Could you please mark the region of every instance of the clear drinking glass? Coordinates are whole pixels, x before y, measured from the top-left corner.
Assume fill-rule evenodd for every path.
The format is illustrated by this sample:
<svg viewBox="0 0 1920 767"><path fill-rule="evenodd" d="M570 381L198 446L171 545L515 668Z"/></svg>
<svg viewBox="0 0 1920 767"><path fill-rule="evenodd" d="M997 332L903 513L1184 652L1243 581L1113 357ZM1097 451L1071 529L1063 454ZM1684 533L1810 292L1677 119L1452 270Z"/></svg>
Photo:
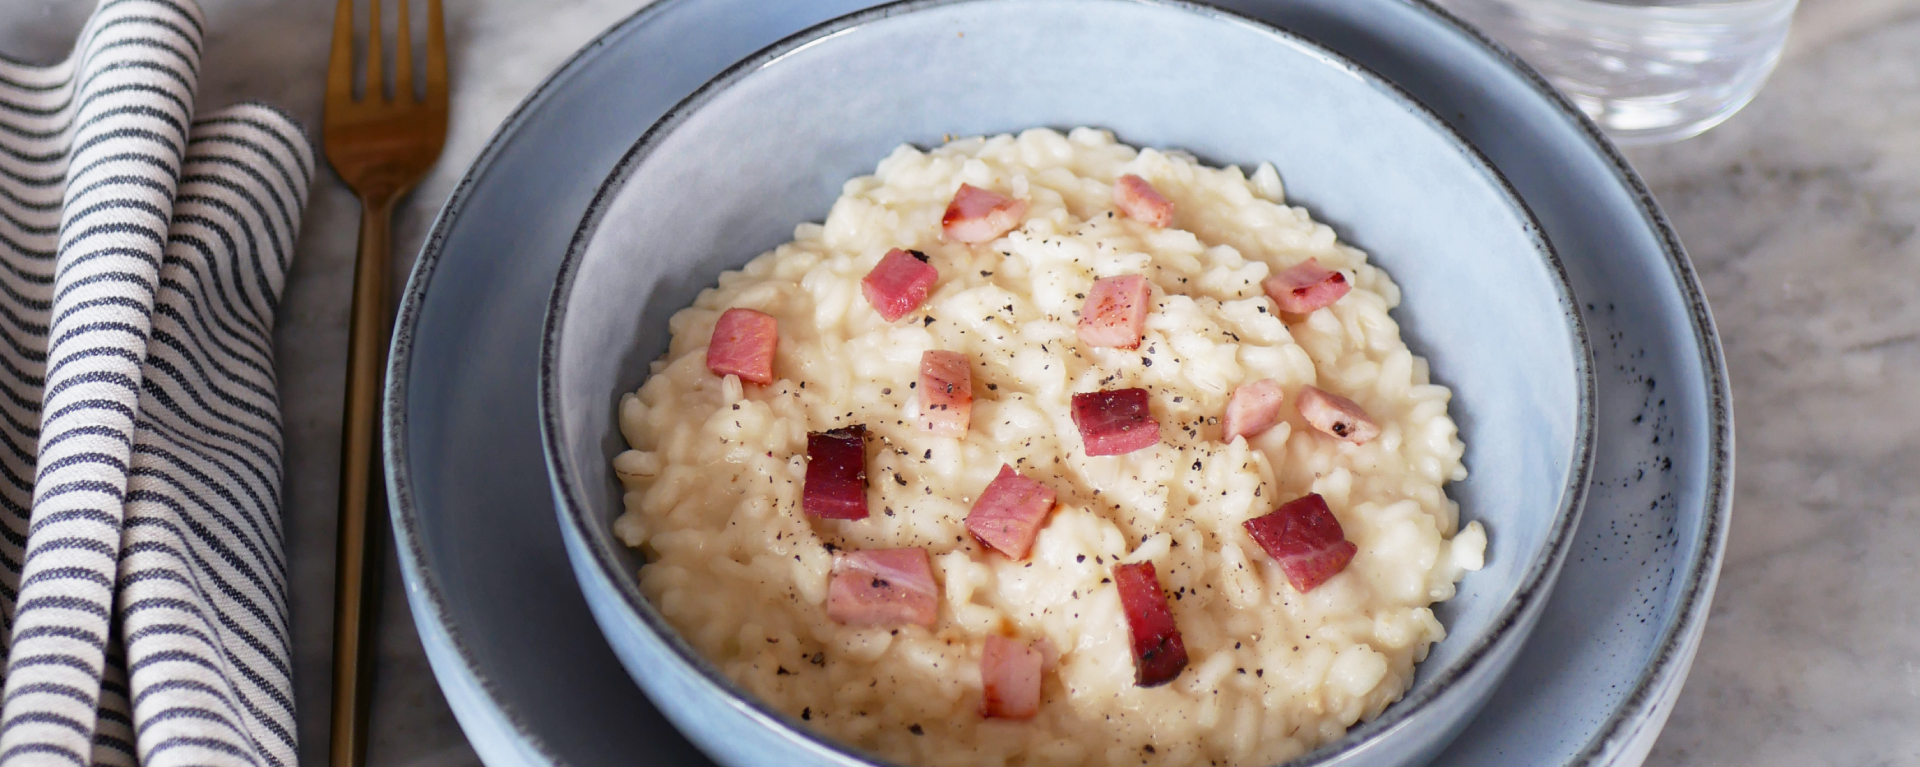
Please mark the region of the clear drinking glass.
<svg viewBox="0 0 1920 767"><path fill-rule="evenodd" d="M1797 0L1437 0L1441 4L1503 43L1540 71L1621 145L1642 145L1675 141L1703 132L1734 114L1756 94L1780 56Z"/></svg>

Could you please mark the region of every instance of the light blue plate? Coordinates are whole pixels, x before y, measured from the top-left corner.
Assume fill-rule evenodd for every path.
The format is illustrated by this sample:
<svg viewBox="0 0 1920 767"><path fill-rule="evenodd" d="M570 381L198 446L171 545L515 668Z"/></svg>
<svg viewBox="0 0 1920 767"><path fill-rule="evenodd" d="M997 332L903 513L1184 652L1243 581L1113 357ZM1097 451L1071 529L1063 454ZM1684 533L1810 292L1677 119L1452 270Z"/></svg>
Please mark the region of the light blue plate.
<svg viewBox="0 0 1920 767"><path fill-rule="evenodd" d="M546 486L534 407L539 318L566 243L589 200L591 188L641 132L679 99L739 58L794 31L865 4L857 1L767 5L756 0L666 0L614 28L555 75L507 123L449 202L409 283L395 342L387 405L388 475L410 598L436 672L477 750L492 764L697 765L706 763L651 709L602 640L569 571ZM1608 764L1635 758L1657 730L1702 626L1724 539L1731 432L1721 364L1708 315L1678 244L1626 164L1544 84L1435 10L1397 0L1302 0L1283 4L1248 0L1231 6L1305 35L1382 73L1432 108L1488 155L1533 210L1564 261L1595 341L1600 409L1595 479L1573 554L1537 631L1490 705L1437 763L1465 765Z"/></svg>

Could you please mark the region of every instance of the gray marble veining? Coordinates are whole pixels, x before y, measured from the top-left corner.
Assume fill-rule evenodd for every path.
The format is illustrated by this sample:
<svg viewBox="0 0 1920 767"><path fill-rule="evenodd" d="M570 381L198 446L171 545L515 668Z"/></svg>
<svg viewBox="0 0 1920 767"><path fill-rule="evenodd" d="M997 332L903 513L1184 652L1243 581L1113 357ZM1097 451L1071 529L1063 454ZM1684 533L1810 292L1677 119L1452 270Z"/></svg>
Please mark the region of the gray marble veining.
<svg viewBox="0 0 1920 767"><path fill-rule="evenodd" d="M1679 229L1705 283L1726 347L1735 396L1739 470L1729 554L1701 653L1649 765L1848 765L1920 763L1920 605L1908 596L1920 573L1920 399L1920 247L1920 3L1913 0L1821 0L1802 4L1787 54L1771 82L1748 109L1701 138L1629 153ZM329 173L320 176L279 318L277 345L288 449L286 506L302 760L317 765L325 758L334 504L349 281L357 230L357 204ZM395 230L404 270L439 206L500 121L550 71L599 31L645 4L642 0L470 0L448 3L454 84L451 132L442 162L402 210ZM332 4L321 0L200 0L209 22L200 103L204 109L248 99L274 103L317 132ZM476 763L428 671L402 594L394 587L384 608L373 765L464 765ZM63 56L94 0L0 0L0 53L47 62Z"/></svg>

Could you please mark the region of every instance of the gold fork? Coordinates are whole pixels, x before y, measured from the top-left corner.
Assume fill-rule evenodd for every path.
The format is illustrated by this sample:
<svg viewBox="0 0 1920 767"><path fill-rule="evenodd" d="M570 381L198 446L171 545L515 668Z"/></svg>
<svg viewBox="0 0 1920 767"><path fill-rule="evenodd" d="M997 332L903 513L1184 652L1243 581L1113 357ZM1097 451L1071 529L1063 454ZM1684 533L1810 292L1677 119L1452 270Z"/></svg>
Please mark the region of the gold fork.
<svg viewBox="0 0 1920 767"><path fill-rule="evenodd" d="M377 459L377 409L392 321L390 305L391 219L397 201L425 175L441 152L446 132L448 104L446 55L441 0L428 0L424 99L416 98L407 0L398 0L393 97L386 97L383 69L380 1L372 0L362 98L354 99L353 0L338 0L326 90L323 143L328 162L361 199L362 215L352 300L342 450L334 622L333 687L330 764L334 767L358 767L364 765L379 596L381 531L376 526L384 515L384 490Z"/></svg>

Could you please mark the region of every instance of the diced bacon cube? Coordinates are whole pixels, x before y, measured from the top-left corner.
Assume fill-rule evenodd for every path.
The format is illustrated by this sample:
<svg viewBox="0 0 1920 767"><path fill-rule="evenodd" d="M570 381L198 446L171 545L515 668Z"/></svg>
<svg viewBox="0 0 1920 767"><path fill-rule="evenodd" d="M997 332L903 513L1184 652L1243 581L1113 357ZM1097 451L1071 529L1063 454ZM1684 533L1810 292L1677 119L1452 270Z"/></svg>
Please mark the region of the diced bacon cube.
<svg viewBox="0 0 1920 767"><path fill-rule="evenodd" d="M1018 474L1011 466L1004 464L999 473L982 492L966 519L966 526L976 539L1014 560L1025 559L1040 529L1054 505L1057 497L1053 488Z"/></svg>
<svg viewBox="0 0 1920 767"><path fill-rule="evenodd" d="M1073 395L1071 416L1083 439L1087 456L1121 455L1157 444L1160 440L1159 425L1150 412L1147 390L1138 388L1081 393Z"/></svg>
<svg viewBox="0 0 1920 767"><path fill-rule="evenodd" d="M1271 379L1261 379L1236 388L1230 397L1223 419L1223 441L1230 442L1237 437L1244 436L1250 438L1266 431L1278 422L1280 407L1284 399L1284 394L1279 384Z"/></svg>
<svg viewBox="0 0 1920 767"><path fill-rule="evenodd" d="M802 508L808 516L826 519L864 519L869 516L865 462L865 426L855 425L825 432L809 433L808 438L808 461L802 489Z"/></svg>
<svg viewBox="0 0 1920 767"><path fill-rule="evenodd" d="M1118 591L1128 625L1136 666L1136 685L1143 687L1157 686L1172 681L1186 666L1188 657L1153 564L1149 562L1115 565L1112 572L1112 578Z"/></svg>
<svg viewBox="0 0 1920 767"><path fill-rule="evenodd" d="M1325 269L1312 257L1302 262L1269 276L1263 283L1264 290L1281 311L1292 314L1307 314L1334 303L1349 292L1351 284L1341 272Z"/></svg>
<svg viewBox="0 0 1920 767"><path fill-rule="evenodd" d="M830 578L827 609L829 618L840 624L857 627L893 627L907 625L933 626L937 618L939 595L927 552L922 547L835 552Z"/></svg>
<svg viewBox="0 0 1920 767"><path fill-rule="evenodd" d="M1117 180L1114 187L1114 201L1117 208L1126 216L1158 228L1163 228L1171 224L1173 216L1173 203L1158 192L1149 182L1137 175L1127 174Z"/></svg>
<svg viewBox="0 0 1920 767"><path fill-rule="evenodd" d="M747 308L732 308L723 313L717 321L707 351L706 360L709 370L719 376L734 374L744 380L763 385L772 383L774 379L772 368L778 337L777 319L765 313Z"/></svg>
<svg viewBox="0 0 1920 767"><path fill-rule="evenodd" d="M922 354L918 384L919 408L919 423L923 429L936 436L952 438L964 438L968 431L973 400L969 357L962 353L942 350L927 350Z"/></svg>
<svg viewBox="0 0 1920 767"><path fill-rule="evenodd" d="M1027 719L1035 715L1039 708L1044 655L1032 645L991 633L986 639L980 663L983 694L981 715L991 718Z"/></svg>
<svg viewBox="0 0 1920 767"><path fill-rule="evenodd" d="M1261 548L1278 563L1291 584L1301 593L1309 592L1346 568L1357 551L1357 547L1345 538L1342 527L1319 494L1310 494L1283 505L1274 512L1245 521L1244 526Z"/></svg>
<svg viewBox="0 0 1920 767"><path fill-rule="evenodd" d="M1131 274L1101 278L1095 281L1087 294L1077 329L1079 339L1090 346L1130 349L1137 347L1142 339L1150 298L1150 286L1142 275Z"/></svg>
<svg viewBox="0 0 1920 767"><path fill-rule="evenodd" d="M1013 199L1000 194L962 183L945 212L942 219L943 233L947 239L965 243L977 243L993 241L1021 224L1028 205L1026 201Z"/></svg>
<svg viewBox="0 0 1920 767"><path fill-rule="evenodd" d="M1362 444L1380 435L1380 429L1360 406L1351 400L1307 385L1301 391L1296 400L1296 409L1308 423L1324 433L1355 444Z"/></svg>
<svg viewBox="0 0 1920 767"><path fill-rule="evenodd" d="M888 251L869 274L862 279L862 292L872 307L888 322L895 321L920 307L927 297L938 278L938 271L928 263L928 258L924 253L896 248Z"/></svg>

